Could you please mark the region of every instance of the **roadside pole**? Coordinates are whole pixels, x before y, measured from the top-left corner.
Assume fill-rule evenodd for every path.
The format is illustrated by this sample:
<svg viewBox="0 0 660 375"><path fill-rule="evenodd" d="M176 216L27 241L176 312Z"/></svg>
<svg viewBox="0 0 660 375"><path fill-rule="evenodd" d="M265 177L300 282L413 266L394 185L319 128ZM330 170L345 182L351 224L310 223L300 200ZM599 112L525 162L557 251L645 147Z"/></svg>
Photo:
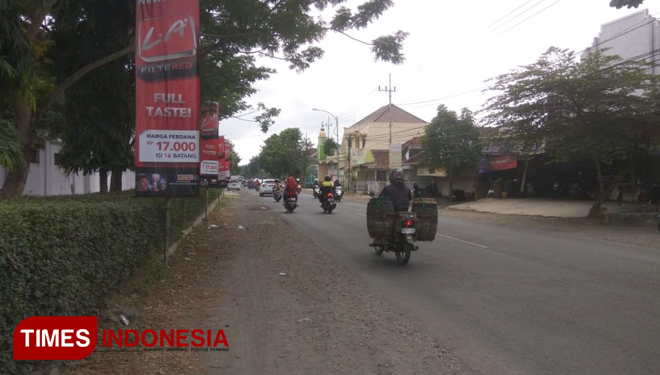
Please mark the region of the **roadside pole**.
<svg viewBox="0 0 660 375"><path fill-rule="evenodd" d="M170 230L170 198L166 196L165 201L165 236L164 247L163 260L166 267L168 263L169 234Z"/></svg>
<svg viewBox="0 0 660 375"><path fill-rule="evenodd" d="M208 185L208 181L205 185L205 205L204 220L207 221L208 221L208 202L209 198Z"/></svg>

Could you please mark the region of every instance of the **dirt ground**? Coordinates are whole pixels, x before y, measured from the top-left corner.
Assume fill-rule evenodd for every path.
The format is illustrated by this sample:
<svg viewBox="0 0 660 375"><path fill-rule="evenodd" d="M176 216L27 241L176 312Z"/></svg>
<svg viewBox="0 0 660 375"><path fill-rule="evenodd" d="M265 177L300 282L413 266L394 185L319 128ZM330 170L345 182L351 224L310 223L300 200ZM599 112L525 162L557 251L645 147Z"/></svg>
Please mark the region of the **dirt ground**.
<svg viewBox="0 0 660 375"><path fill-rule="evenodd" d="M580 218L571 219L555 218L549 218L533 216L505 215L470 211L443 209L439 212L442 217L447 217L506 226L528 227L554 233L565 233L595 239L656 249L660 249L660 234L656 228L649 226L618 225L606 223L603 218L594 219Z"/></svg>
<svg viewBox="0 0 660 375"><path fill-rule="evenodd" d="M243 192L237 197L226 196L225 202L210 215L209 221L197 227L183 241L163 278L151 286L137 291L129 288L113 297L110 311L103 313L102 328L115 329L125 328L116 323L116 315L122 313L130 317L130 328L140 331L147 329L224 329L229 345L229 352L118 352L99 347L87 360L68 363L61 373L74 375L85 374L468 374L474 373L440 343L434 342L424 331L368 290L347 271L269 208L263 207L255 197ZM218 228L209 229L209 224L217 224Z"/></svg>

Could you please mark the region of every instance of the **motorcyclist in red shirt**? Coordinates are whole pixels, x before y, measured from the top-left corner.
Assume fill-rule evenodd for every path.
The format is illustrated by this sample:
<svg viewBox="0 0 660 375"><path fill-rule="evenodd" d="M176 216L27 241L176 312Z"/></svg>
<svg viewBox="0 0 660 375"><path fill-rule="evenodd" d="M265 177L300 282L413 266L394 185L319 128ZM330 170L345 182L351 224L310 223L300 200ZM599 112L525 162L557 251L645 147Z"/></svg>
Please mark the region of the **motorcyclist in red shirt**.
<svg viewBox="0 0 660 375"><path fill-rule="evenodd" d="M287 202L288 198L291 197L295 197L297 201L298 190L297 192L298 185L294 177L293 176L289 176L285 184L284 201Z"/></svg>

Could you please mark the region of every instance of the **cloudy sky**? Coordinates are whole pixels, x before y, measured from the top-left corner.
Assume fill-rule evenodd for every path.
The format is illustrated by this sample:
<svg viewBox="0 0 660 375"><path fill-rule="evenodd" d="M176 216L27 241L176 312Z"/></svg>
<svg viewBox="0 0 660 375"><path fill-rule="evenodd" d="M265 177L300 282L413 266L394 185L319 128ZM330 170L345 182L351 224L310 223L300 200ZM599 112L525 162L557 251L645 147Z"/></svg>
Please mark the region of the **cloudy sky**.
<svg viewBox="0 0 660 375"><path fill-rule="evenodd" d="M253 104L264 102L267 106L280 108L282 112L268 134L261 133L257 124L231 119L220 122L220 132L233 141L244 164L257 154L264 139L289 127L298 127L315 142L321 125L328 122L328 114L315 112L311 108L324 109L338 116L340 132L380 107L388 103L388 93L377 91L388 86L388 74L392 75L392 86L396 88L391 101L428 122L432 119L439 103L457 111L464 107L479 110L489 95L480 91L487 86L486 80L524 64L532 63L551 46L580 51L591 45L600 30L600 25L646 8L651 15L660 16L660 1L648 0L638 9L617 9L609 7L609 0L475 0L471 1L421 0L395 0L395 5L366 30L348 32L352 37L367 41L402 29L410 34L404 45L405 63L401 65L375 61L369 46L354 41L342 35L330 34L318 45L325 50L325 57L300 74L289 70L284 62L263 57L259 62L277 70L277 74L256 86L259 92L247 100ZM329 11L319 15L328 21L333 13ZM363 1L349 1L348 6L354 8Z"/></svg>

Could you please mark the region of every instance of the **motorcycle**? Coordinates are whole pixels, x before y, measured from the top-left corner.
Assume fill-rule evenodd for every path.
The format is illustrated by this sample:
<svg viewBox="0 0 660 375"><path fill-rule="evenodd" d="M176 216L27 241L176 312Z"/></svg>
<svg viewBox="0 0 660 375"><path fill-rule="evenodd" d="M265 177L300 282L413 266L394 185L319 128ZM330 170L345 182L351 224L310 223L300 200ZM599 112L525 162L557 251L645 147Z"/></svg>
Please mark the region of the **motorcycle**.
<svg viewBox="0 0 660 375"><path fill-rule="evenodd" d="M337 186L336 188L335 186L335 199L337 202L341 202L341 200L343 197L343 193L342 188L341 186Z"/></svg>
<svg viewBox="0 0 660 375"><path fill-rule="evenodd" d="M282 195L281 190L276 190L275 192L274 190L273 196L274 200L279 203L282 198Z"/></svg>
<svg viewBox="0 0 660 375"><path fill-rule="evenodd" d="M320 195L321 191L320 186L314 186L313 191L313 197L314 199L318 199Z"/></svg>
<svg viewBox="0 0 660 375"><path fill-rule="evenodd" d="M437 203L415 197L411 211L402 211L396 212L389 198L376 198L374 192L369 192L369 196L372 198L367 207L367 228L373 241L369 246L374 248L376 254L380 255L384 252L395 252L397 263L401 265L406 265L410 258L411 252L419 249L415 242L432 242L437 234Z"/></svg>
<svg viewBox="0 0 660 375"><path fill-rule="evenodd" d="M334 196L333 193L328 193L324 200L323 201L321 206L324 212L325 213L329 213L330 215L335 208L336 208L336 204L334 200Z"/></svg>
<svg viewBox="0 0 660 375"><path fill-rule="evenodd" d="M295 209L297 206L297 196L295 197L289 197L285 200L284 205L284 206L288 213L292 213Z"/></svg>
<svg viewBox="0 0 660 375"><path fill-rule="evenodd" d="M400 212L391 215L397 215L397 219L395 222L394 229L390 238L386 238L368 245L374 247L376 254L381 255L384 251L389 252L394 252L398 264L403 265L407 264L411 256L411 252L420 249L414 244L416 241L416 226L419 221L415 212Z"/></svg>
<svg viewBox="0 0 660 375"><path fill-rule="evenodd" d="M299 195L302 191L302 186L303 185L299 184L297 186L297 192Z"/></svg>

